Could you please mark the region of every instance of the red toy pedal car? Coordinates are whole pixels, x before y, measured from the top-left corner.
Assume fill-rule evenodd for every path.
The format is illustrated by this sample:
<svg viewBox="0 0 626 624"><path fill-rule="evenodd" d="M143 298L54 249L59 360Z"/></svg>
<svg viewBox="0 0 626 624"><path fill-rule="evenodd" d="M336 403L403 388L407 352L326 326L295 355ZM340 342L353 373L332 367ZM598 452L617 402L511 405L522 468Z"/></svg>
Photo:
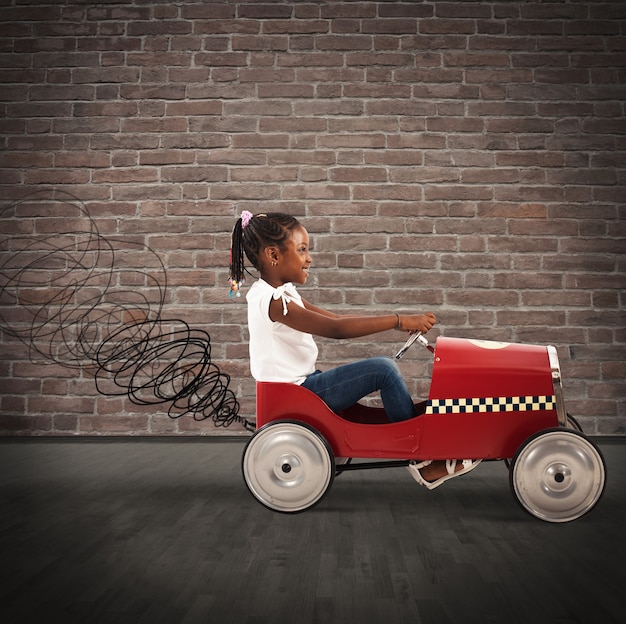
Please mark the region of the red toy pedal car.
<svg viewBox="0 0 626 624"><path fill-rule="evenodd" d="M318 503L333 483L335 475L348 470L405 466L416 460L462 458L507 461L512 492L523 508L537 518L551 522L565 522L577 519L592 509L603 494L606 478L605 461L598 447L582 433L576 421L565 412L558 355L554 347L439 337L434 350L423 335L415 332L397 354L398 359L416 339L435 354L429 396L422 415L407 421L391 423L382 409L357 404L340 413L333 413L318 396L306 389L293 384L257 382L257 429L245 447L242 462L244 481L251 492L264 506L279 512L300 512Z"/></svg>

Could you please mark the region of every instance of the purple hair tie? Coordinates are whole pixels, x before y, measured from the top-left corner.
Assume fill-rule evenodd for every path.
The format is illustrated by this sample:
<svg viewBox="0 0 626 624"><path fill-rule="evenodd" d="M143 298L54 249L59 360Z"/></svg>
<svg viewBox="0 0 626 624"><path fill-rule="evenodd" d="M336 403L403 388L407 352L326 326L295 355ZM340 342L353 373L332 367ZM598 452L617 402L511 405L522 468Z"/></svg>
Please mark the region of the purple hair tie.
<svg viewBox="0 0 626 624"><path fill-rule="evenodd" d="M250 212L245 210L241 212L242 229L245 229L254 215Z"/></svg>

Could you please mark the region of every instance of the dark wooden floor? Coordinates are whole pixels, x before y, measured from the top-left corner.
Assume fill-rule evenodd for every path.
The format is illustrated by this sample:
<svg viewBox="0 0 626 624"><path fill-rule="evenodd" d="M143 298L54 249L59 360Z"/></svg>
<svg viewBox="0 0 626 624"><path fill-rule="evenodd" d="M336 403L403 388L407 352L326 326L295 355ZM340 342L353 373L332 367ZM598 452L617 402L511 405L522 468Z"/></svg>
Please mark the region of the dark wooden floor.
<svg viewBox="0 0 626 624"><path fill-rule="evenodd" d="M509 490L506 466L501 462L483 463L477 470L430 493L416 484L404 468L343 473L319 506L302 514L282 515L266 510L249 495L239 470L244 440L126 440L84 441L0 439L0 622L11 624L55 621L122 624L199 623L386 623L437 624L458 623L624 623L626 580L626 441L600 443L608 465L607 492L594 510L583 518L568 524L543 523L522 511Z"/></svg>

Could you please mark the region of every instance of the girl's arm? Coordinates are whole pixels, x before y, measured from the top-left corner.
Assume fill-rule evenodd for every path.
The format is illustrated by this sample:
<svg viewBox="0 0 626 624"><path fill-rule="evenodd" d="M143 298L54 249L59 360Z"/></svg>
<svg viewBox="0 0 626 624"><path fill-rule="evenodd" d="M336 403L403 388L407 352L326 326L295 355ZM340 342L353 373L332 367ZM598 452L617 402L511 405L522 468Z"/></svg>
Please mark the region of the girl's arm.
<svg viewBox="0 0 626 624"><path fill-rule="evenodd" d="M339 318L341 315L323 309L318 307L303 299L303 303L306 309L310 310L322 315L326 316L330 318Z"/></svg>
<svg viewBox="0 0 626 624"><path fill-rule="evenodd" d="M435 316L431 313L415 315L393 314L376 316L370 315L340 315L329 312L304 301L304 309L296 304L288 304L288 315L283 315L283 302L279 299L270 302L269 316L273 321L282 323L296 330L327 338L344 339L360 337L392 329L399 329L409 331L420 331L425 332L432 328L436 321Z"/></svg>

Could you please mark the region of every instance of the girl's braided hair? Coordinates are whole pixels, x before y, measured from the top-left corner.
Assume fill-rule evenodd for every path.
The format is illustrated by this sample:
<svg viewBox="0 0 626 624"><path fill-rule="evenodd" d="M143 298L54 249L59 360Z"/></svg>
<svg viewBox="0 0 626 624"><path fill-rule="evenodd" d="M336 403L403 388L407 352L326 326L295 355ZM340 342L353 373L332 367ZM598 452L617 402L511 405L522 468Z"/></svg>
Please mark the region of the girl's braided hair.
<svg viewBox="0 0 626 624"><path fill-rule="evenodd" d="M270 213L253 215L247 211L243 211L241 216L237 221L232 232L230 264L229 269L230 297L240 296L239 290L245 280L245 274L247 270L244 265L244 253L252 265L258 272L261 268L259 256L262 250L269 246L275 246L282 250L285 248L286 242L295 228L301 225L295 217L282 213Z"/></svg>

